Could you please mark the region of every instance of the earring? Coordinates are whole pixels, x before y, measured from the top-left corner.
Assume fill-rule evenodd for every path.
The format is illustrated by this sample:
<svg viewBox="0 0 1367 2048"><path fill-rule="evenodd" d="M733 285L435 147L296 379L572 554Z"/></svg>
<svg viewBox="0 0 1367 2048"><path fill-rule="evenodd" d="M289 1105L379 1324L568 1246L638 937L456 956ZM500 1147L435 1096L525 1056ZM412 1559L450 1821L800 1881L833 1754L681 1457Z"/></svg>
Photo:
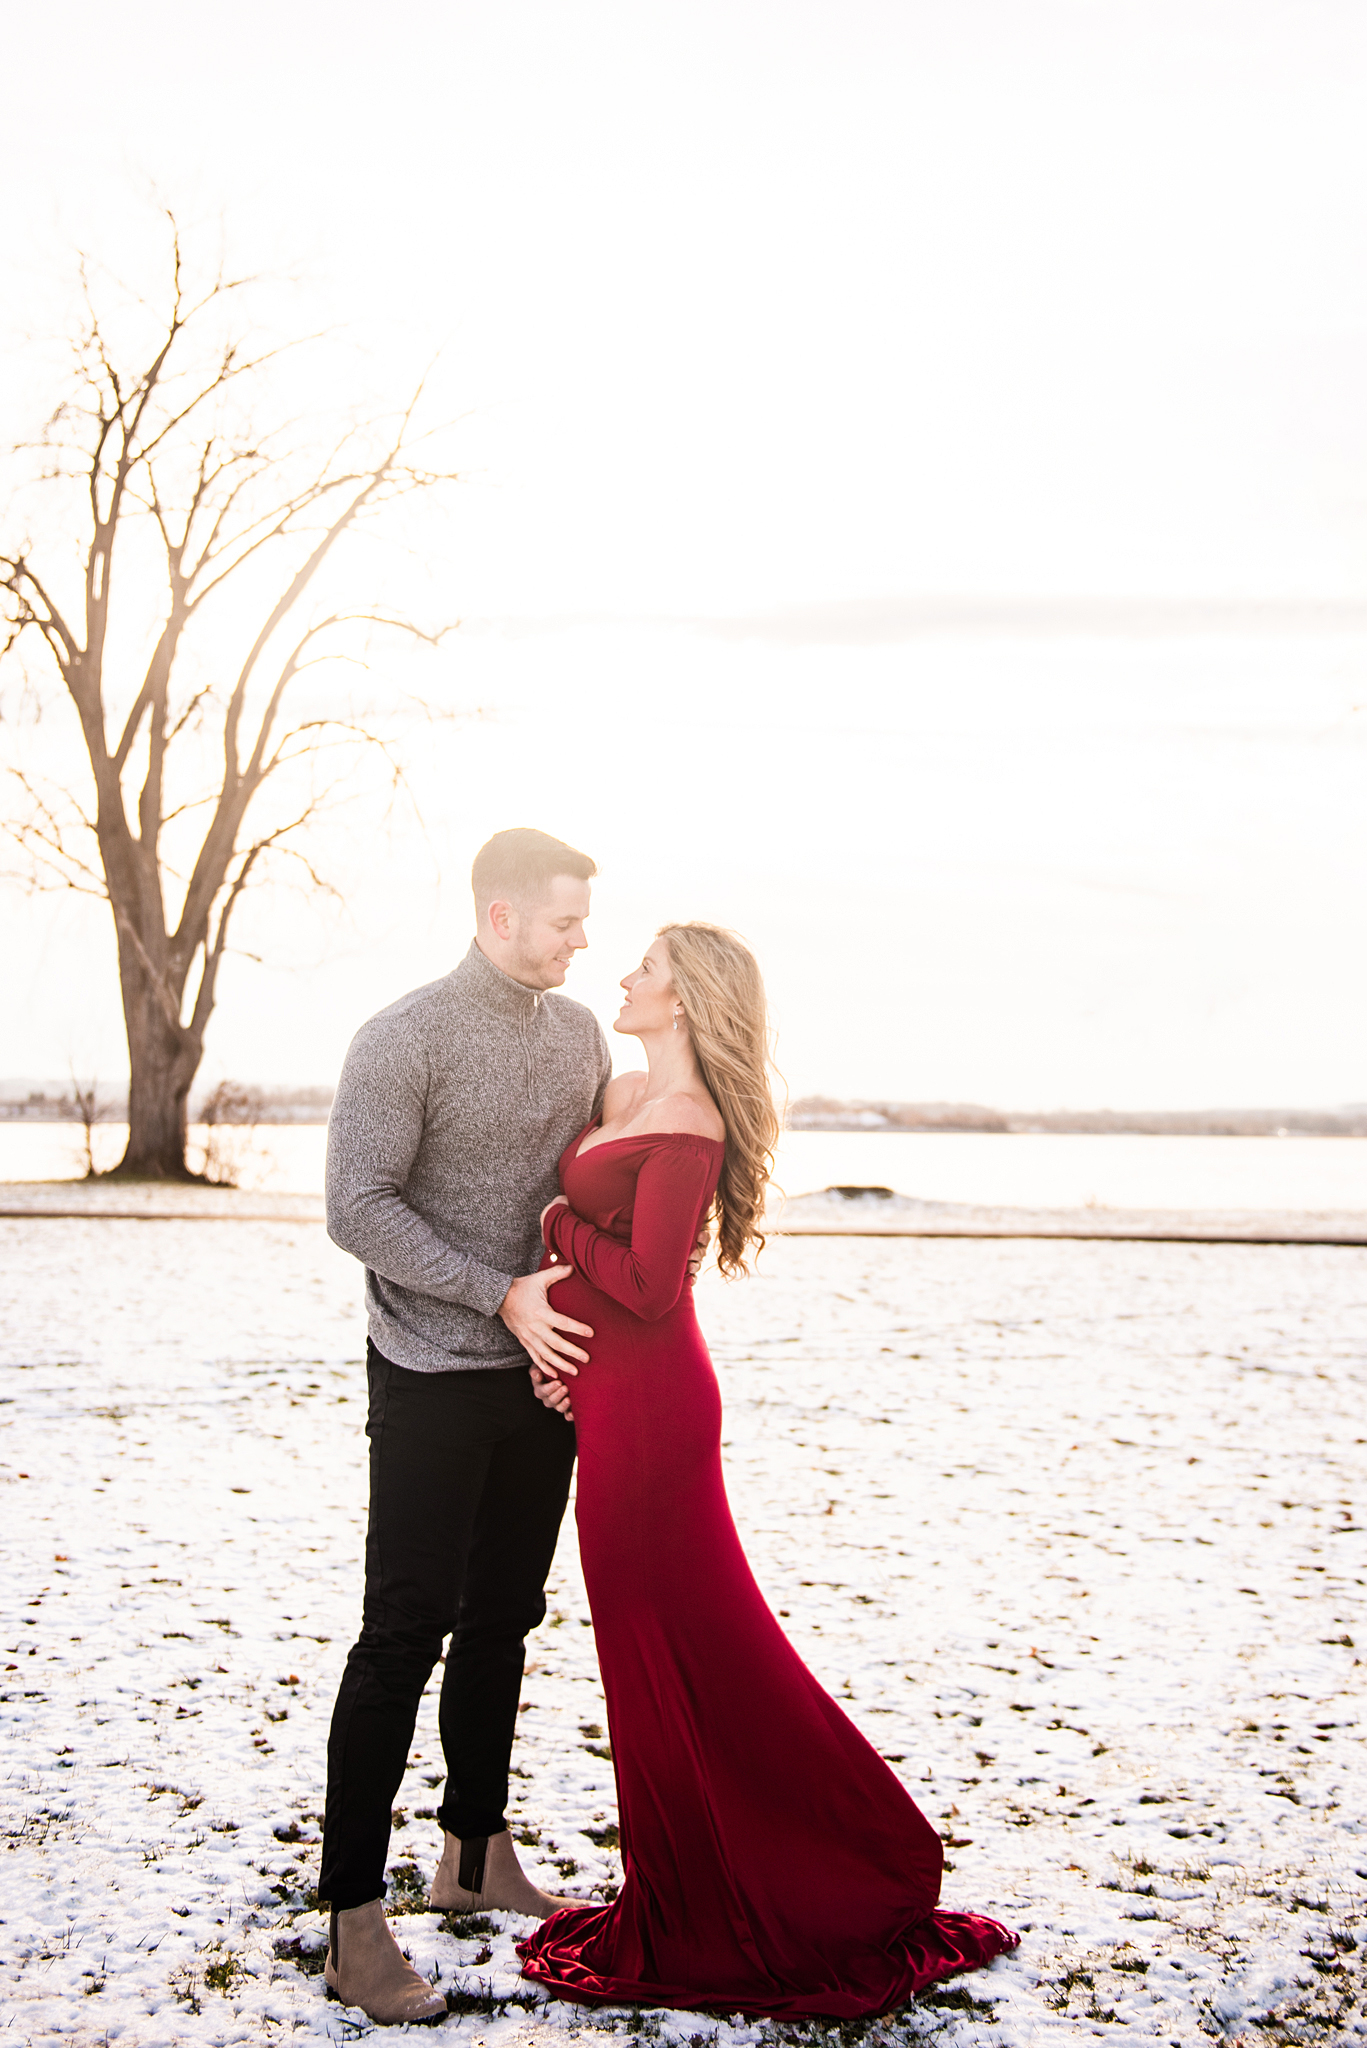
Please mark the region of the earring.
<svg viewBox="0 0 1367 2048"><path fill-rule="evenodd" d="M678 1016L676 1012L673 1019L673 1028L676 1033L678 1029Z"/></svg>

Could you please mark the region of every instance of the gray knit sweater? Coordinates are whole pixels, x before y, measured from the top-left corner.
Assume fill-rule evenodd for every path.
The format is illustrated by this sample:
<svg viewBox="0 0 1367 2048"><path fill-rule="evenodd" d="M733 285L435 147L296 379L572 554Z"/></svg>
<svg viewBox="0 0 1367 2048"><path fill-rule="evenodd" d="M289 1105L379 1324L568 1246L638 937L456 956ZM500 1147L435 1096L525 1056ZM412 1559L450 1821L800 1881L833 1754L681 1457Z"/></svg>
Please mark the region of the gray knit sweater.
<svg viewBox="0 0 1367 2048"><path fill-rule="evenodd" d="M474 945L454 972L401 998L363 1025L348 1050L332 1108L327 1147L327 1222L331 1239L364 1262L370 1335L380 1353L397 1365L426 1372L525 1365L527 1356L496 1313L513 1278L535 1270L540 1260L539 1213L557 1192L556 1163L567 1142L597 1113L611 1068L602 1031L589 1010L557 993L537 993L508 977Z"/></svg>

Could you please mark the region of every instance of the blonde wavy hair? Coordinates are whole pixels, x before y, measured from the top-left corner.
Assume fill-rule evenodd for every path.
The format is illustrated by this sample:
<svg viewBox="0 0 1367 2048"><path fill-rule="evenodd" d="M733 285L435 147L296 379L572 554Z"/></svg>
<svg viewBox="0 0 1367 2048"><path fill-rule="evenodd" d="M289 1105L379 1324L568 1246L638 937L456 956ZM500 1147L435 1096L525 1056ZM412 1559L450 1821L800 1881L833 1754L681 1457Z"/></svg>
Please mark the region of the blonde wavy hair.
<svg viewBox="0 0 1367 2048"><path fill-rule="evenodd" d="M755 958L736 934L709 923L668 924L656 934L668 947L671 979L683 1006L693 1050L704 1081L723 1118L726 1135L724 1159L713 1208L718 1227L718 1265L728 1277L745 1271L748 1248L762 1249L765 1239L760 1224L780 1126L770 1081L769 1029L764 985Z"/></svg>

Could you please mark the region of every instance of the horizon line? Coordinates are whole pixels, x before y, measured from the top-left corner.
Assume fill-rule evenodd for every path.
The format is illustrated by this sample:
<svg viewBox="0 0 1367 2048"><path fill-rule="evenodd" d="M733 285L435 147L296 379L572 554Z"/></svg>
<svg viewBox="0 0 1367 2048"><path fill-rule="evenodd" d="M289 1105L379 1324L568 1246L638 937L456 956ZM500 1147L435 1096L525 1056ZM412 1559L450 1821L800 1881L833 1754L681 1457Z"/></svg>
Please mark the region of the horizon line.
<svg viewBox="0 0 1367 2048"><path fill-rule="evenodd" d="M1241 631L1265 633L1367 633L1367 597L1197 597L964 595L867 597L774 607L731 614L637 614L605 612L473 616L462 623L467 630L500 630L515 638L593 627L684 629L712 638L768 640L777 644L894 644L933 634L1034 634L1063 637L1168 637Z"/></svg>
<svg viewBox="0 0 1367 2048"><path fill-rule="evenodd" d="M900 1110L945 1111L1016 1118L1064 1116L1231 1117L1241 1115L1272 1116L1367 1115L1367 1101L1322 1103L1204 1104L1192 1108L1091 1105L1015 1108L964 1099L896 1098L889 1095L841 1098L814 1091L789 1097L787 1109L820 1113L819 1105L831 1113ZM58 1102L70 1099L72 1082L56 1076L0 1076L0 1105L23 1106L31 1097ZM233 1076L234 1084L280 1101L335 1092L334 1081L242 1081ZM92 1083L102 1093L117 1095L127 1090L127 1076L119 1075L102 1084ZM9 1092L22 1088L30 1092L24 1096Z"/></svg>

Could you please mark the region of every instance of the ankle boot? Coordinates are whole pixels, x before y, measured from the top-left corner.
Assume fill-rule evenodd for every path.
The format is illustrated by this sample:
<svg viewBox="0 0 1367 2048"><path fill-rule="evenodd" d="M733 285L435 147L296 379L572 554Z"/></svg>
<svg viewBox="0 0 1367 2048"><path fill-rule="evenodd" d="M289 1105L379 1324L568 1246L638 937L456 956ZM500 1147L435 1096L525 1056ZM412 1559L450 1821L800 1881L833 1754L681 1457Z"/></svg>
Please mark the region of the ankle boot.
<svg viewBox="0 0 1367 2048"><path fill-rule="evenodd" d="M328 1950L324 1973L327 1986L344 2004L361 2008L378 2026L429 2021L446 2017L446 2000L404 1958L384 1916L382 1900L377 1899L362 1906L331 1913Z"/></svg>
<svg viewBox="0 0 1367 2048"><path fill-rule="evenodd" d="M547 1894L535 1886L522 1870L511 1835L505 1830L487 1837L459 1838L445 1831L443 1853L432 1886L429 1902L430 1910L463 1914L492 1910L510 1911L543 1920L563 1908L585 1903Z"/></svg>

